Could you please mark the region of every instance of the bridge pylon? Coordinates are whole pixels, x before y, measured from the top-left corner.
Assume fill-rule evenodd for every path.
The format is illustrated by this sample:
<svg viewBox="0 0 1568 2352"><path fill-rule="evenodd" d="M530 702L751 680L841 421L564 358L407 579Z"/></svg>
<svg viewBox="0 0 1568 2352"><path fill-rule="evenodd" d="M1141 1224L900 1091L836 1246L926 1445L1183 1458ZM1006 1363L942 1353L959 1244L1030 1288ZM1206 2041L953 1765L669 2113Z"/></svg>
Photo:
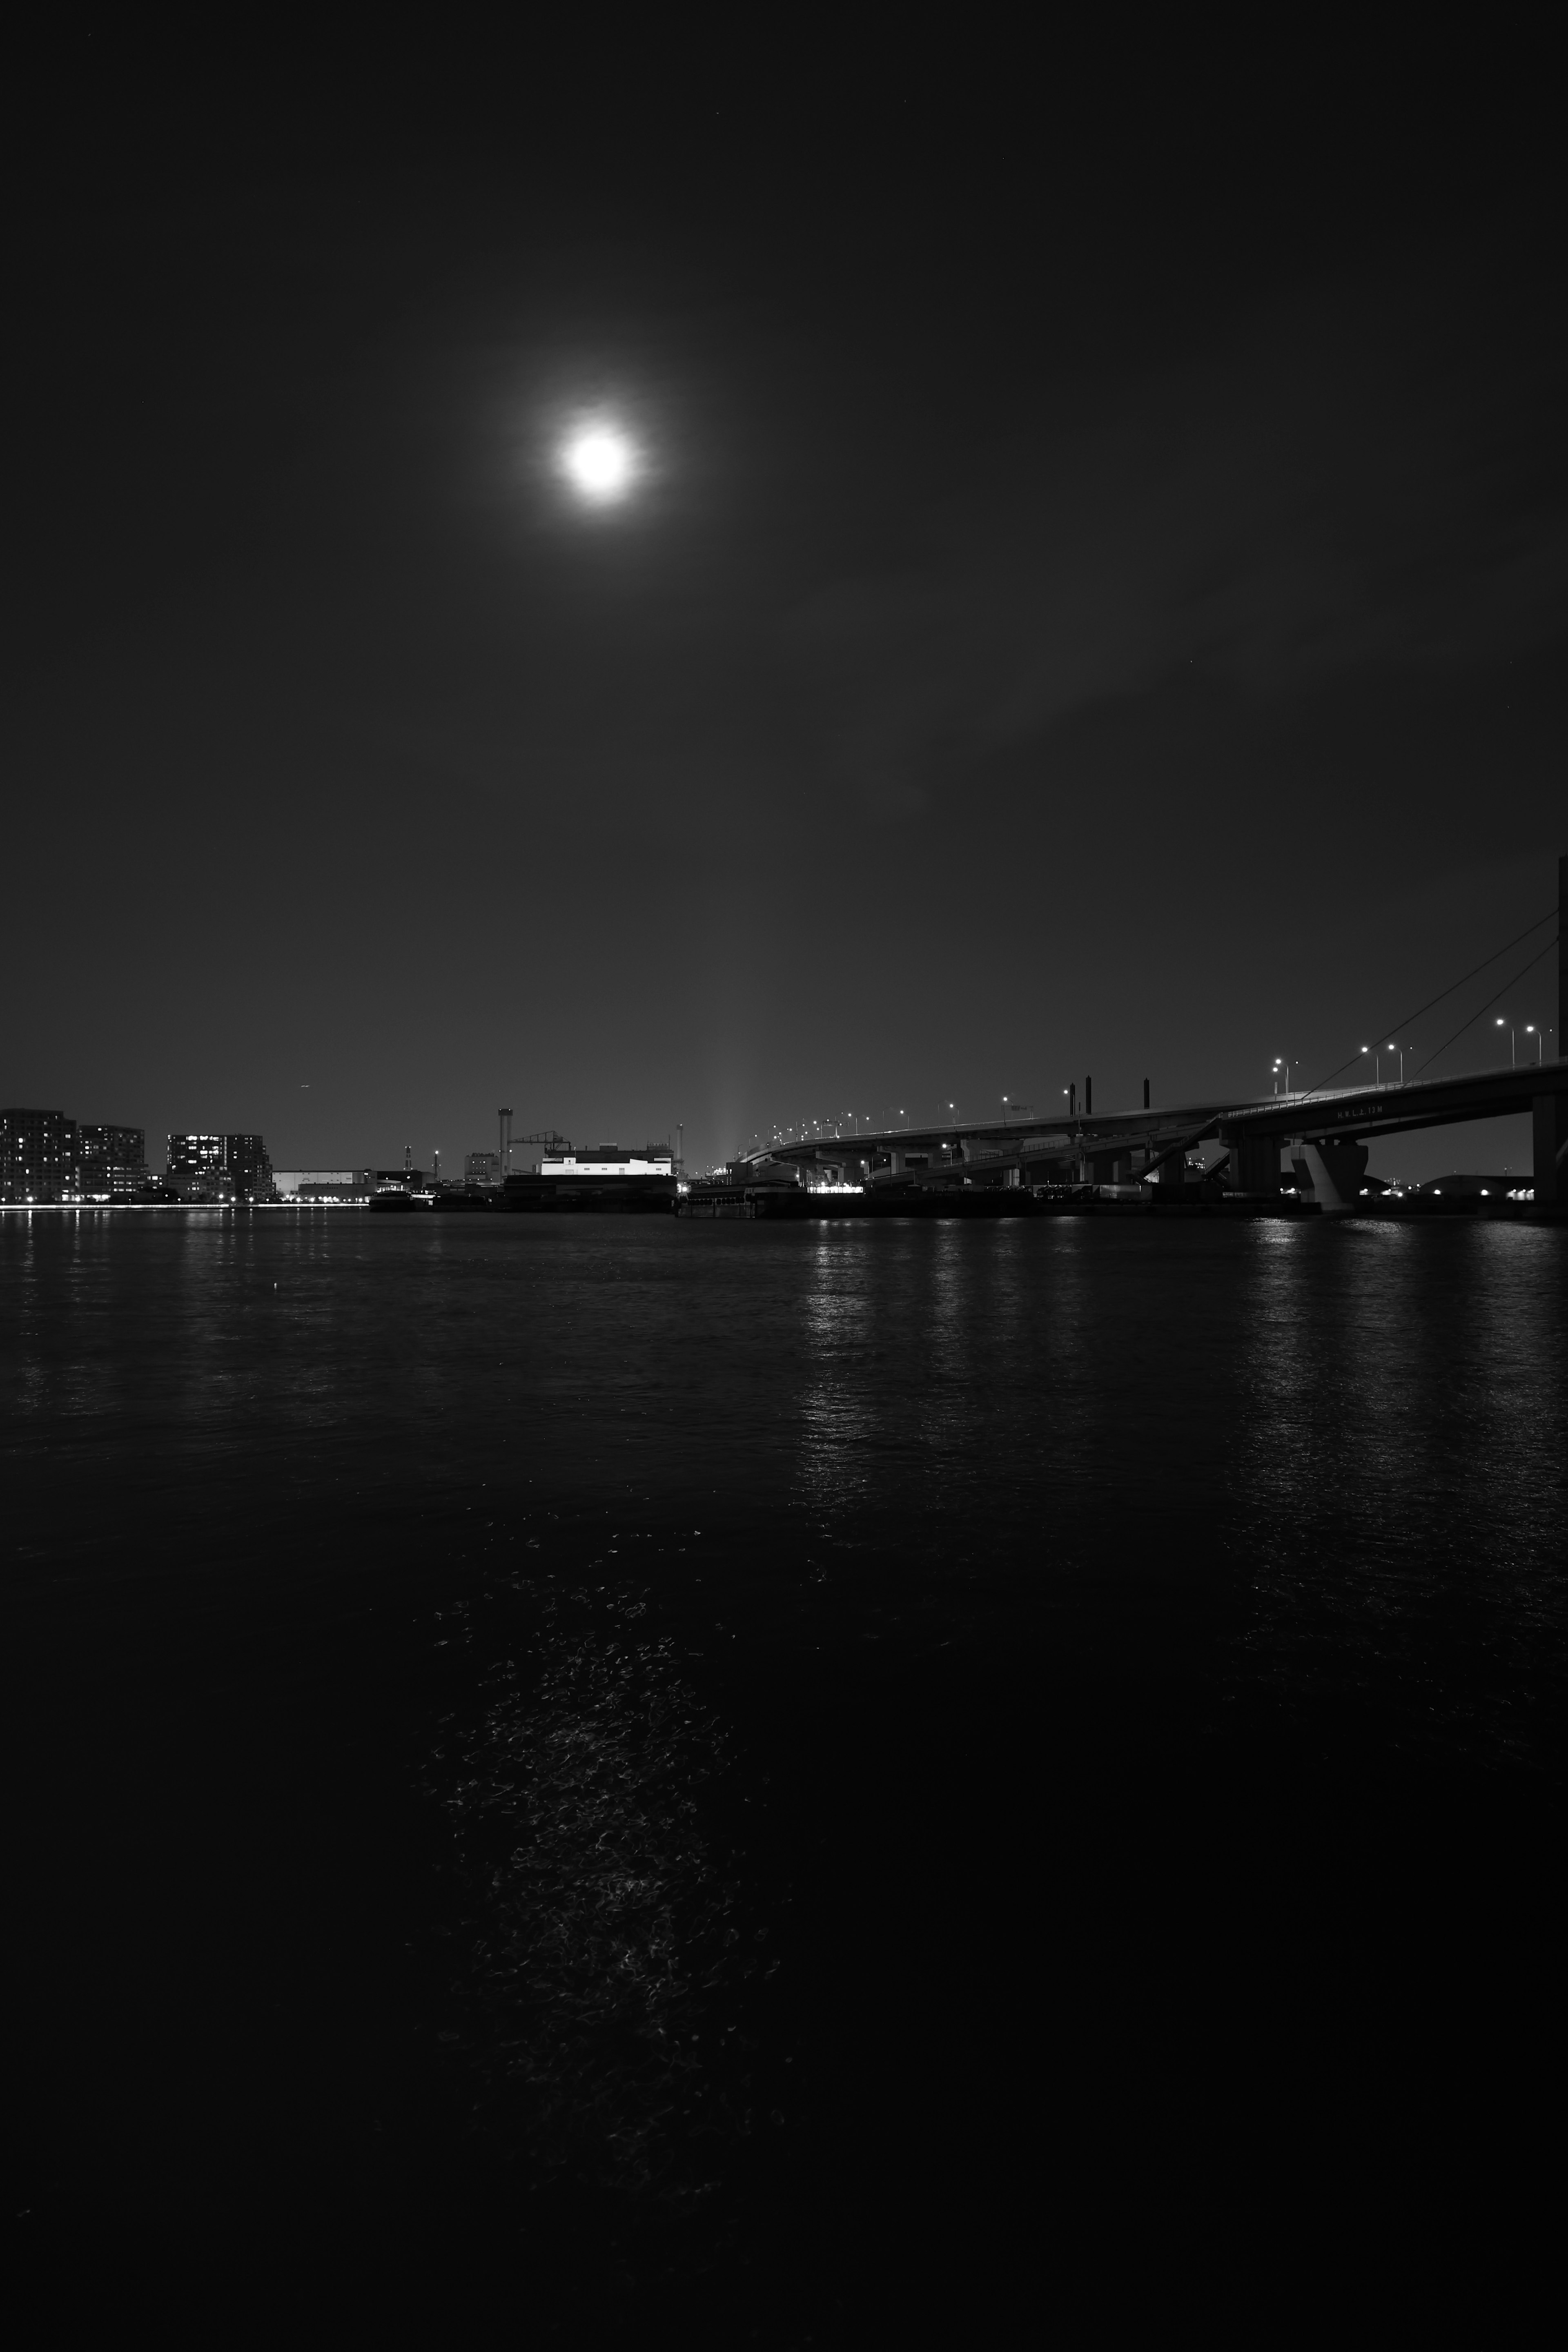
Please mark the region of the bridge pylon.
<svg viewBox="0 0 1568 2352"><path fill-rule="evenodd" d="M1568 1212L1568 1095L1558 1089L1535 1095L1532 1099L1532 1176L1535 1211L1538 1215L1559 1215ZM1568 855L1559 855L1558 969L1556 1046L1558 1058L1568 1053L1568 955L1564 950L1564 924L1568 919Z"/></svg>

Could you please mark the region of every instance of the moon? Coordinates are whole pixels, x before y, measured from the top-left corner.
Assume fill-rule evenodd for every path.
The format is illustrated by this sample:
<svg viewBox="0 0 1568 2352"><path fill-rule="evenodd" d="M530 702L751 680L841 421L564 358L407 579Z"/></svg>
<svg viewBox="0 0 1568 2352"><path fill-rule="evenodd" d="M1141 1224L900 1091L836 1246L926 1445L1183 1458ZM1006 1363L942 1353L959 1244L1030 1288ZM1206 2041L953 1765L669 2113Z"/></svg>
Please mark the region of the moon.
<svg viewBox="0 0 1568 2352"><path fill-rule="evenodd" d="M558 454L558 469L577 497L587 505L606 506L621 502L630 495L643 468L641 452L630 436L612 421L599 419L574 426L561 445Z"/></svg>

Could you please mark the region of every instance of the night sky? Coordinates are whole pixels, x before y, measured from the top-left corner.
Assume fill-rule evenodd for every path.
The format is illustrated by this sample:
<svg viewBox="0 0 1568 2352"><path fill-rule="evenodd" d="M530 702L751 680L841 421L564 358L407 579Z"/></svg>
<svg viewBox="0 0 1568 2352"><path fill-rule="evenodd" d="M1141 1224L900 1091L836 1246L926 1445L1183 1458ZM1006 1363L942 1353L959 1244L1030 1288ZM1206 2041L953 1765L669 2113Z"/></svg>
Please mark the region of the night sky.
<svg viewBox="0 0 1568 2352"><path fill-rule="evenodd" d="M1568 833L1563 182L1555 75L1528 44L1422 58L1347 17L1291 47L1253 47L1241 18L1073 48L950 17L944 37L780 15L758 28L492 37L478 18L370 19L339 42L243 41L165 16L153 33L90 10L11 73L3 1100L145 1125L155 1165L167 1129L262 1129L278 1165L378 1163L493 1146L497 1104L584 1141L684 1134L698 1164L801 1118L995 1115L1004 1092L1047 1110L1091 1071L1097 1108L1267 1087L1277 1054L1316 1079L1550 907ZM573 503L551 464L567 420L614 413L647 455L637 495L597 511ZM1497 1007L1521 1021L1554 1020L1550 958ZM1489 1019L1441 1066L1496 1056ZM1441 1137L1433 1166L1490 1164Z"/></svg>

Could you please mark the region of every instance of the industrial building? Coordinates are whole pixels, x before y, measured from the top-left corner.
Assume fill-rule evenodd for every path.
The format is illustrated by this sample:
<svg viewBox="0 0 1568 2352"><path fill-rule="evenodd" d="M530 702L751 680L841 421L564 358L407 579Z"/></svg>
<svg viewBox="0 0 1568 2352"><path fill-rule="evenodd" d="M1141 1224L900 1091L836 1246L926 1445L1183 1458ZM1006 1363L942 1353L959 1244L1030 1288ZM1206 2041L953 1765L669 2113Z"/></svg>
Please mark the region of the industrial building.
<svg viewBox="0 0 1568 2352"><path fill-rule="evenodd" d="M304 1205L359 1204L371 1198L375 1187L374 1171L367 1168L275 1170L272 1178L274 1198Z"/></svg>
<svg viewBox="0 0 1568 2352"><path fill-rule="evenodd" d="M679 1192L673 1151L667 1146L648 1145L626 1148L609 1142L576 1150L564 1138L556 1138L542 1155L536 1172L509 1174L502 1191L505 1208L640 1211L673 1209Z"/></svg>

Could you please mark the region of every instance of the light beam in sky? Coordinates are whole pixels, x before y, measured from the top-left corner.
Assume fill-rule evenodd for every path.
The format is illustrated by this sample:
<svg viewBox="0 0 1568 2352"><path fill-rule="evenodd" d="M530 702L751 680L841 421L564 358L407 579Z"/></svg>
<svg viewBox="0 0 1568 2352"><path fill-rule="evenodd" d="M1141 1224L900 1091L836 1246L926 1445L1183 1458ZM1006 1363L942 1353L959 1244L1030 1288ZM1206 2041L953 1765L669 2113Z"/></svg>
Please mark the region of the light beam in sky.
<svg viewBox="0 0 1568 2352"><path fill-rule="evenodd" d="M571 431L558 451L558 468L577 496L586 503L601 506L620 502L631 493L642 470L641 452L624 429L609 420L600 419L579 425Z"/></svg>

